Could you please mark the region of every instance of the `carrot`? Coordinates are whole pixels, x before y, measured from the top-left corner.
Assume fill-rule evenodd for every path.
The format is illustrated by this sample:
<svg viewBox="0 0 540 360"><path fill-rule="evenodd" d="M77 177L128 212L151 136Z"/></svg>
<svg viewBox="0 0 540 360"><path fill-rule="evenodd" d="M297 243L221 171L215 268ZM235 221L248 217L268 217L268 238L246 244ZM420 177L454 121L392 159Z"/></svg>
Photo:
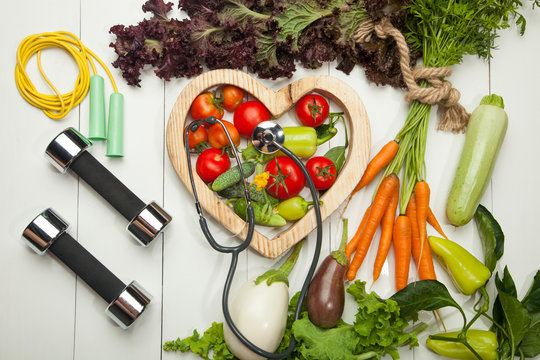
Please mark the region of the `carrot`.
<svg viewBox="0 0 540 360"><path fill-rule="evenodd" d="M399 181L397 186L395 188L393 194L383 216L381 224L381 235L379 243L377 255L374 263L373 278L374 283L379 277L384 264L392 242L392 237L396 210L399 200Z"/></svg>
<svg viewBox="0 0 540 360"><path fill-rule="evenodd" d="M357 245L367 221L371 208L371 204L367 209L355 234L351 239L346 246L345 252L349 260L352 254L356 249Z"/></svg>
<svg viewBox="0 0 540 360"><path fill-rule="evenodd" d="M384 178L379 187L373 200L370 213L366 221L365 227L358 241L358 245L354 257L351 262L347 274L348 281L351 281L355 278L358 270L366 255L375 232L382 218L395 189L399 182L399 179L396 174L390 174Z"/></svg>
<svg viewBox="0 0 540 360"><path fill-rule="evenodd" d="M413 193L410 198L406 210L406 214L411 221L411 243L412 253L418 270L418 274L421 280L430 279L436 279L433 262L431 255L431 251L422 252L423 245L430 249L426 238L425 244L422 244L417 221L414 220L417 219L416 198L415 194Z"/></svg>
<svg viewBox="0 0 540 360"><path fill-rule="evenodd" d="M411 253L411 222L408 216L404 215L400 215L396 219L393 230L393 242L395 257L395 278L396 292L402 289L407 285L409 272Z"/></svg>
<svg viewBox="0 0 540 360"><path fill-rule="evenodd" d="M448 238L443 231L441 226L437 220L431 208L428 209L427 221L436 231L446 239L448 239Z"/></svg>
<svg viewBox="0 0 540 360"><path fill-rule="evenodd" d="M374 157L368 164L360 181L352 192L351 197L365 186L370 183L373 179L385 166L389 164L396 154L400 145L394 140L392 140L384 146L382 148Z"/></svg>
<svg viewBox="0 0 540 360"><path fill-rule="evenodd" d="M415 194L417 219L420 238L423 244L427 237L427 229L426 224L427 218L429 211L429 206L430 190L428 185L426 181L420 181L415 184L414 192Z"/></svg>

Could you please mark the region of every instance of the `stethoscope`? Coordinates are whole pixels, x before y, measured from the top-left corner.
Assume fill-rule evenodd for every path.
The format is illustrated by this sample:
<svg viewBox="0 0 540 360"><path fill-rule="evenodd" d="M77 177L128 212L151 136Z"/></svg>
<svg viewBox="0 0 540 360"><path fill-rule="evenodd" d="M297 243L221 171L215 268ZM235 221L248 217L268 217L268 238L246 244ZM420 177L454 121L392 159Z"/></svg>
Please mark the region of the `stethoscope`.
<svg viewBox="0 0 540 360"><path fill-rule="evenodd" d="M222 299L222 307L225 320L233 333L247 348L259 355L271 359L283 359L291 354L297 343L293 334L288 348L283 353L270 353L260 348L248 340L235 325L229 313L228 299L231 285L237 265L239 254L248 247L252 239L254 230L254 211L251 204L249 193L241 163L240 158L227 129L223 122L213 117L196 120L190 123L184 130L186 152L190 181L197 211L199 215L199 221L202 231L212 248L219 252L232 254L231 264L225 281ZM195 131L204 123L212 125L219 123L226 135L240 172L244 189L244 195L247 205L247 218L248 228L245 240L237 246L223 246L217 243L210 232L199 202L193 176L188 139L189 131ZM271 121L265 121L257 125L252 134L252 142L255 148L263 153L271 154L280 151L290 158L298 165L305 177L311 192L317 225L316 229L317 235L316 245L312 261L301 290L294 315L294 321L299 318L302 310L302 306L310 283L317 266L322 244L322 221L317 191L303 162L287 148L283 146L285 135L283 129L277 124Z"/></svg>

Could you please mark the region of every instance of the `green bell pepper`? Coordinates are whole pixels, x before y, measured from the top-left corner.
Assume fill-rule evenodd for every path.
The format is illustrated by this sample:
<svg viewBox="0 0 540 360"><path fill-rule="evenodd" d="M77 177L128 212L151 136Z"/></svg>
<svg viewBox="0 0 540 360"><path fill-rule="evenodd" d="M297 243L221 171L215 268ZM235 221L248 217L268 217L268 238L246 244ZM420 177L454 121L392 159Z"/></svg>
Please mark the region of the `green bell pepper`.
<svg viewBox="0 0 540 360"><path fill-rule="evenodd" d="M434 236L430 236L428 240L432 250L447 269L459 290L466 295L471 295L479 288L484 285L491 275L490 270L480 261L465 249L458 244L452 241Z"/></svg>
<svg viewBox="0 0 540 360"><path fill-rule="evenodd" d="M452 338L457 339L459 332L448 332L430 336L427 340L426 345L438 354L446 357L454 359L477 360L477 357L463 344L459 342L435 339L433 338ZM466 334L467 343L481 356L483 360L493 360L497 359L497 348L498 346L496 334L490 331L485 330L469 329Z"/></svg>
<svg viewBox="0 0 540 360"><path fill-rule="evenodd" d="M301 158L308 158L314 155L317 150L318 143L317 133L314 128L301 126L302 127L284 127L283 130L285 134L285 140L283 145L297 156ZM256 160L262 163L266 163L276 156L281 156L285 154L279 152L272 154L263 154L260 152L250 143L246 148L242 150L242 156L244 160Z"/></svg>
<svg viewBox="0 0 540 360"><path fill-rule="evenodd" d="M295 155L301 158L308 158L314 155L317 150L318 141L317 134L316 130L314 128L305 126L299 127L284 127L283 130L285 134L285 140L283 145L288 149L292 151ZM282 153L278 152L278 156L283 155Z"/></svg>

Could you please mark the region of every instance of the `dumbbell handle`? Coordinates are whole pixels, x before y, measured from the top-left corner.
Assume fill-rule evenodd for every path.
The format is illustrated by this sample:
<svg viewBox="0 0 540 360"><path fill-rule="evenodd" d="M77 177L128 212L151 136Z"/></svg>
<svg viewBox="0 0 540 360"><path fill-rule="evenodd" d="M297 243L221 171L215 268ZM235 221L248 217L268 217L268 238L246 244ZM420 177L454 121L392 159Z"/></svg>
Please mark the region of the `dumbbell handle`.
<svg viewBox="0 0 540 360"><path fill-rule="evenodd" d="M71 170L75 173L87 183L129 221L133 219L142 211L146 204L140 199L117 178L95 158L85 150L71 163Z"/></svg>
<svg viewBox="0 0 540 360"><path fill-rule="evenodd" d="M49 249L55 256L67 266L85 282L108 303L114 301L126 286L125 284L100 262L79 243L67 233L62 233L51 245Z"/></svg>

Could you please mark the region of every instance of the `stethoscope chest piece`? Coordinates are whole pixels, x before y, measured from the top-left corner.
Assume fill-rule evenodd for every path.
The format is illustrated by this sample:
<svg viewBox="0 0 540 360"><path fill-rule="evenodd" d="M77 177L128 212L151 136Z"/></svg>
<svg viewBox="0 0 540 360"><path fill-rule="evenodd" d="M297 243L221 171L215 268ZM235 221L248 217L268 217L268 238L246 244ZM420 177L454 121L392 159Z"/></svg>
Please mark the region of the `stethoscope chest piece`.
<svg viewBox="0 0 540 360"><path fill-rule="evenodd" d="M255 148L261 152L270 154L277 152L281 147L279 146L284 144L285 138L285 134L281 126L274 122L270 121L265 121L258 124L255 128L252 134L252 142Z"/></svg>

